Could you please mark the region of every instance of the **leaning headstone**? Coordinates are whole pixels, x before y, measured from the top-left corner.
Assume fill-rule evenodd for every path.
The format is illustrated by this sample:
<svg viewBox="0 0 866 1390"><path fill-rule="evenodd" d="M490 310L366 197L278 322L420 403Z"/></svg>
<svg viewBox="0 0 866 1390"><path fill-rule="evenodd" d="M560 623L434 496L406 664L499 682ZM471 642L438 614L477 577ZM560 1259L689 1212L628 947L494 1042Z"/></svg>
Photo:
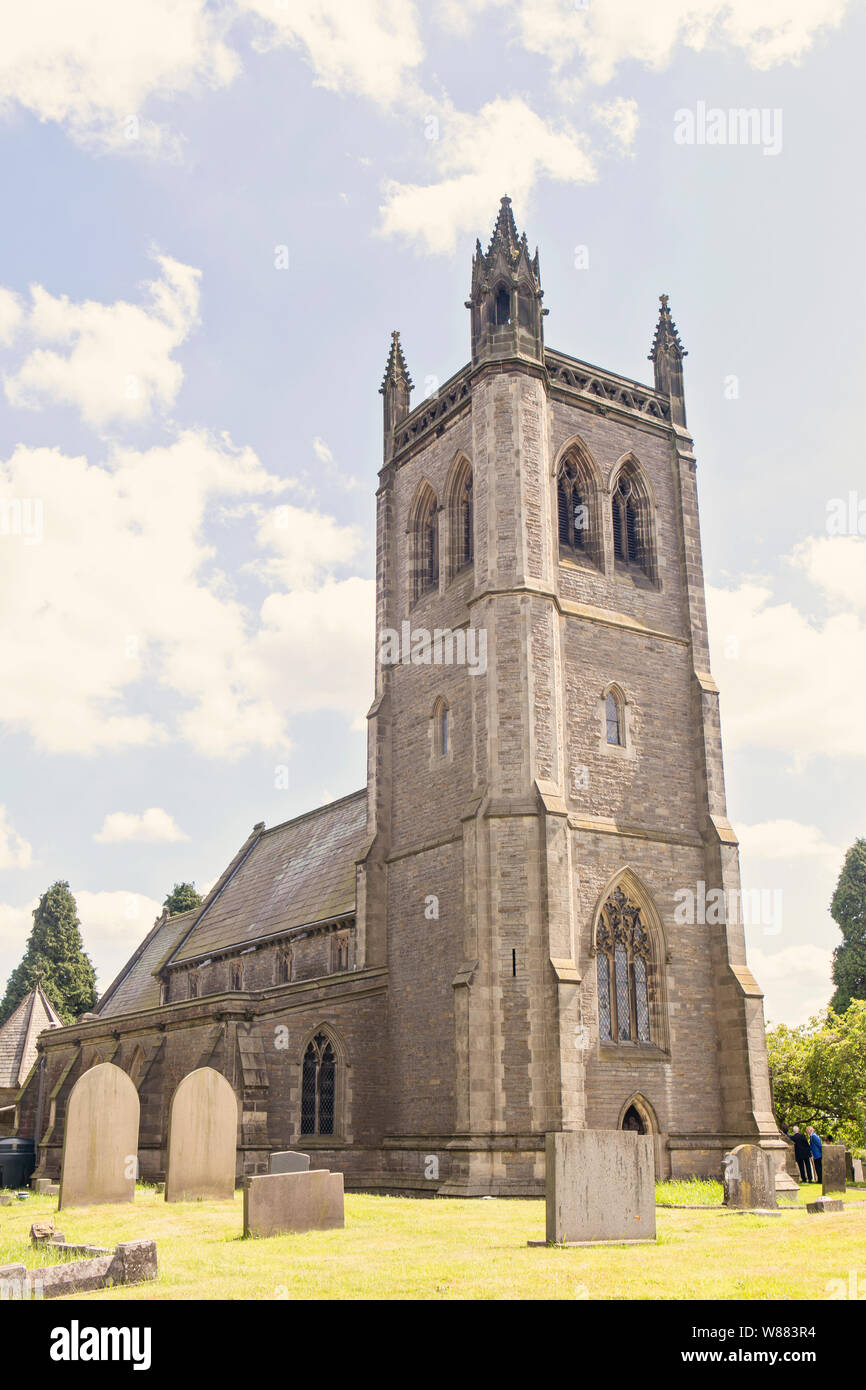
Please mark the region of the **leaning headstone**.
<svg viewBox="0 0 866 1390"><path fill-rule="evenodd" d="M846 1193L845 1145L824 1143L822 1155L823 1162L822 1171L822 1195L828 1195L836 1193Z"/></svg>
<svg viewBox="0 0 866 1390"><path fill-rule="evenodd" d="M853 1185L854 1179L853 1156L846 1148L845 1155L846 1177L846 1182Z"/></svg>
<svg viewBox="0 0 866 1390"><path fill-rule="evenodd" d="M757 1145L743 1143L725 1155L723 1163L724 1179L724 1206L742 1210L770 1210L778 1207L775 1178L775 1166L771 1154Z"/></svg>
<svg viewBox="0 0 866 1390"><path fill-rule="evenodd" d="M546 1244L577 1244L614 1241L656 1241L653 1143L651 1136L616 1130L587 1130L546 1134Z"/></svg>
<svg viewBox="0 0 866 1390"><path fill-rule="evenodd" d="M853 1166L853 1181L856 1183L864 1183L864 1168L863 1161L859 1159L853 1159L852 1168Z"/></svg>
<svg viewBox="0 0 866 1390"><path fill-rule="evenodd" d="M233 1088L223 1075L209 1066L192 1071L180 1082L173 1095L169 1114L165 1198L167 1202L201 1199L233 1199L235 1185L238 1111L237 1099Z"/></svg>
<svg viewBox="0 0 866 1390"><path fill-rule="evenodd" d="M842 1200L837 1198L821 1197L810 1203L806 1204L807 1213L812 1214L820 1214L844 1211L844 1204Z"/></svg>
<svg viewBox="0 0 866 1390"><path fill-rule="evenodd" d="M265 1237L284 1233L341 1228L345 1226L343 1175L325 1170L262 1175L247 1178L244 1189L244 1236Z"/></svg>
<svg viewBox="0 0 866 1390"><path fill-rule="evenodd" d="M67 1105L59 1198L59 1208L118 1202L131 1202L134 1198L139 1126L139 1098L134 1084L126 1073L110 1062L95 1066L81 1076L73 1088Z"/></svg>
<svg viewBox="0 0 866 1390"><path fill-rule="evenodd" d="M270 1154L269 1163L269 1174L303 1172L310 1171L310 1156L299 1152L291 1151L283 1151Z"/></svg>

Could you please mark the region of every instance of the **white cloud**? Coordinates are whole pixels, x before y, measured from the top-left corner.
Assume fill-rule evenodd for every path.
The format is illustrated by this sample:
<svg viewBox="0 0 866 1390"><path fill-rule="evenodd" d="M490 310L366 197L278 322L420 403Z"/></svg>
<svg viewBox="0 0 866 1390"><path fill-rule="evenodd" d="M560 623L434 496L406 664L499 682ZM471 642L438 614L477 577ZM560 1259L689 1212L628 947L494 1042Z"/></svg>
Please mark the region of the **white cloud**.
<svg viewBox="0 0 866 1390"><path fill-rule="evenodd" d="M313 449L318 459L323 463L332 464L334 461L333 453L327 444L322 438L317 436L313 441Z"/></svg>
<svg viewBox="0 0 866 1390"><path fill-rule="evenodd" d="M0 470L0 497L40 499L44 508L44 537L40 545L0 538L0 589L6 596L2 641L6 650L0 693L0 721L25 732L45 751L85 753L153 744L179 735L206 756L233 757L253 747L288 746L287 720L295 709L338 708L352 718L365 711L371 686L373 597L364 581L330 582L331 571L358 550L359 536L323 514L277 508L289 521L280 529L264 503L286 486L263 468L254 453L191 430L168 446L139 451L114 449L105 468L51 449L19 448ZM227 531L236 568L238 536L228 519L216 529L213 514L225 501L235 505L243 528L251 511L259 523L252 536L240 535L259 559L249 565L278 590L259 604L239 599L218 561L217 540ZM367 644L363 665L357 657L361 642ZM151 693L144 707L141 688Z"/></svg>
<svg viewBox="0 0 866 1390"><path fill-rule="evenodd" d="M0 870L20 868L26 868L30 865L32 857L32 846L18 834L10 824L5 806L0 805Z"/></svg>
<svg viewBox="0 0 866 1390"><path fill-rule="evenodd" d="M707 588L707 601L713 657L713 671L721 689L723 730L728 748L756 747L784 752L800 767L814 755L866 757L866 722L862 717L862 692L866 685L866 625L855 612L837 612L821 619L806 615L790 602L776 601L767 583L747 580L734 589Z"/></svg>
<svg viewBox="0 0 866 1390"><path fill-rule="evenodd" d="M116 812L106 814L101 831L94 834L93 839L101 843L123 843L127 842L150 843L171 843L190 839L179 827L171 815L161 807L151 807L140 813Z"/></svg>
<svg viewBox="0 0 866 1390"><path fill-rule="evenodd" d="M302 50L314 73L316 84L332 90L354 92L388 108L404 95L407 79L424 57L415 6L405 0L282 0L238 0L241 9L265 21L258 46L268 48L284 43Z"/></svg>
<svg viewBox="0 0 866 1390"><path fill-rule="evenodd" d="M200 271L155 253L161 277L145 286L151 303L142 306L120 301L108 305L90 301L76 305L65 296L54 297L39 284L31 288L31 308L20 324L31 342L57 344L57 348L38 346L29 351L17 370L5 376L6 397L13 406L33 408L57 403L75 406L87 423L98 430L114 422L142 421L156 409L166 409L174 403L183 380L182 368L172 355L198 322ZM2 328L3 305L0 299L0 324Z"/></svg>
<svg viewBox="0 0 866 1390"><path fill-rule="evenodd" d="M8 346L13 340L23 317L23 310L19 298L12 292L0 285L0 346Z"/></svg>
<svg viewBox="0 0 866 1390"><path fill-rule="evenodd" d="M636 100L621 97L607 103L593 106L593 116L597 121L608 129L614 143L624 152L630 151L634 143L640 123L639 111Z"/></svg>
<svg viewBox="0 0 866 1390"><path fill-rule="evenodd" d="M804 571L810 580L834 607L851 608L861 612L866 610L866 539L856 536L809 538L796 547L791 558L791 563Z"/></svg>
<svg viewBox="0 0 866 1390"><path fill-rule="evenodd" d="M440 178L427 186L387 181L381 215L382 234L401 237L433 253L451 253L460 233L475 232L486 225L505 191L521 209L525 207L537 179L544 177L577 184L593 181L596 173L582 136L565 123L557 124L542 119L520 98L499 98L484 105L476 116L441 107L439 141L430 142Z"/></svg>
<svg viewBox="0 0 866 1390"><path fill-rule="evenodd" d="M740 842L741 853L756 859L772 860L789 859L819 859L828 867L839 869L844 855L844 850L828 841L818 827L786 819L778 819L748 826L739 824L734 827Z"/></svg>
<svg viewBox="0 0 866 1390"><path fill-rule="evenodd" d="M19 106L35 114L41 120L62 123L79 143L98 149L171 148L174 140L165 129L140 117L149 100L227 86L239 70L238 56L224 43L223 30L232 10L214 7L202 0L78 0L31 0L25 5L4 4L0 21L0 112Z"/></svg>
<svg viewBox="0 0 866 1390"><path fill-rule="evenodd" d="M776 952L762 950L759 946L750 946L748 953L749 966L765 993L765 1018L769 1024L785 1023L791 1026L798 1026L825 1009L833 992L831 973L832 951L814 944L790 945Z"/></svg>
<svg viewBox="0 0 866 1390"><path fill-rule="evenodd" d="M793 6L789 0L661 0L649 6L642 0L610 0L581 7L558 0L516 0L518 38L526 50L544 55L557 70L578 60L581 74L594 83L608 82L622 63L633 60L653 69L664 68L680 45L698 52L711 48L739 50L754 68L765 70L786 62L798 63L822 31L839 26L845 13L848 0L800 0ZM485 0L468 0L478 11L486 7Z"/></svg>

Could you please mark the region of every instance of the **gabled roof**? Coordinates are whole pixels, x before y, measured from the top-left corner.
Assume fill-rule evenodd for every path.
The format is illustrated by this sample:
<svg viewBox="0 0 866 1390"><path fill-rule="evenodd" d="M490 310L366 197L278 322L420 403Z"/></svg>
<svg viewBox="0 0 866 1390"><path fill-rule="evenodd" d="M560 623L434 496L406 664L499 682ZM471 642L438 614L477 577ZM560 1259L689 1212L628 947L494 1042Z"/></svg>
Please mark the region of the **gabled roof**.
<svg viewBox="0 0 866 1390"><path fill-rule="evenodd" d="M62 1020L38 984L21 1002L0 1029L0 1088L17 1088L22 1085L36 1058L36 1042L39 1034L47 1028L64 1026Z"/></svg>
<svg viewBox="0 0 866 1390"><path fill-rule="evenodd" d="M240 854L199 911L193 927L172 953L169 964L195 960L310 924L327 921L354 912L356 903L356 862L368 848L365 789L258 834Z"/></svg>
<svg viewBox="0 0 866 1390"><path fill-rule="evenodd" d="M160 966L189 928L200 909L196 908L184 913L171 916L164 912L157 920L150 932L98 1002L95 1011L101 1018L158 1007L160 1002L160 984L153 972Z"/></svg>

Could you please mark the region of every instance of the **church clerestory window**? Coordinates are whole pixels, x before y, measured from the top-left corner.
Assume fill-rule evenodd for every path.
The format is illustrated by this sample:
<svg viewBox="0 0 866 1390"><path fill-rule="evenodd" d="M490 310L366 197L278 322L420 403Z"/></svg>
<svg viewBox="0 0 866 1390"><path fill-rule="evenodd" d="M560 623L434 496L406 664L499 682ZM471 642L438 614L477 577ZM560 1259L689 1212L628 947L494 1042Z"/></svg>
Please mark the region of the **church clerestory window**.
<svg viewBox="0 0 866 1390"><path fill-rule="evenodd" d="M651 947L649 934L641 919L641 908L617 887L603 905L596 935L599 1033L601 1042L624 1044L648 1044L652 1042L651 1017L649 994L649 974L651 966Z"/></svg>
<svg viewBox="0 0 866 1390"><path fill-rule="evenodd" d="M615 691L609 691L605 698L605 735L607 744L614 746L625 746L624 727L622 702Z"/></svg>
<svg viewBox="0 0 866 1390"><path fill-rule="evenodd" d="M309 1042L305 1052L302 1067L301 1135L333 1135L335 1130L336 1070L336 1057L333 1044L326 1034L320 1032Z"/></svg>

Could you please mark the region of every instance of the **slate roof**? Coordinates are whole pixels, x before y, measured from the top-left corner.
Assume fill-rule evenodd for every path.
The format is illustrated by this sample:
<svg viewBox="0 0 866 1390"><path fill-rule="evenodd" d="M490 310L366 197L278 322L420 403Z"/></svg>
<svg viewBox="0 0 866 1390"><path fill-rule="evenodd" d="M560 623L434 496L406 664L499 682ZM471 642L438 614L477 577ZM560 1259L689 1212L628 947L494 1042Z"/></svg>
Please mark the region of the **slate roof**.
<svg viewBox="0 0 866 1390"><path fill-rule="evenodd" d="M65 1025L38 984L21 1002L0 1029L0 1088L18 1088L25 1080L36 1058L36 1043L39 1033L50 1027Z"/></svg>
<svg viewBox="0 0 866 1390"><path fill-rule="evenodd" d="M191 932L172 954L171 964L203 957L301 926L353 913L356 903L355 863L368 849L365 789L285 823L262 831L205 903Z"/></svg>
<svg viewBox="0 0 866 1390"><path fill-rule="evenodd" d="M162 915L133 955L100 999L95 1011L101 1018L159 1007L160 985L152 972L161 965L189 928L200 909L193 909L187 912L171 916Z"/></svg>

